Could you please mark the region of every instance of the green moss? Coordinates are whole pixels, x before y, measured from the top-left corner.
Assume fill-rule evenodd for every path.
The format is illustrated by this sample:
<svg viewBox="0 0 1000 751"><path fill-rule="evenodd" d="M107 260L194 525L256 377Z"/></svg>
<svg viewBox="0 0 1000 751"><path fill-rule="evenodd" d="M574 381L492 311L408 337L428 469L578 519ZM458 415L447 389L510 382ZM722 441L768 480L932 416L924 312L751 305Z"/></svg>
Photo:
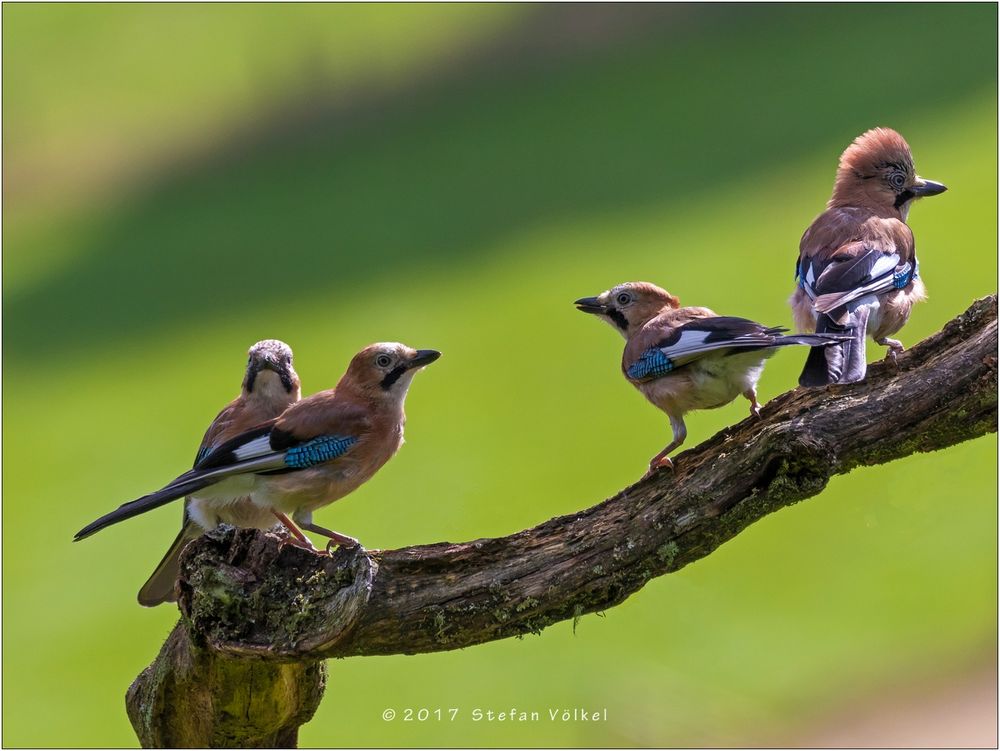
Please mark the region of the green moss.
<svg viewBox="0 0 1000 751"><path fill-rule="evenodd" d="M671 541L662 545L657 548L656 553L657 557L664 566L668 568L672 565L679 551L679 547L675 542Z"/></svg>
<svg viewBox="0 0 1000 751"><path fill-rule="evenodd" d="M434 633L434 637L436 641L442 644L447 644L449 639L446 633L447 625L447 620L443 610L438 610L435 614L433 619Z"/></svg>
<svg viewBox="0 0 1000 751"><path fill-rule="evenodd" d="M515 607L515 612L519 613L532 608L536 607L540 602L534 598L528 597L520 603Z"/></svg>
<svg viewBox="0 0 1000 751"><path fill-rule="evenodd" d="M573 615L572 628L574 636L575 635L578 623L582 617L584 609L582 605L578 604L574 606Z"/></svg>
<svg viewBox="0 0 1000 751"><path fill-rule="evenodd" d="M544 629L553 624L557 619L542 616L535 618L526 620L523 625L523 631L521 636L528 633L535 635L540 635Z"/></svg>

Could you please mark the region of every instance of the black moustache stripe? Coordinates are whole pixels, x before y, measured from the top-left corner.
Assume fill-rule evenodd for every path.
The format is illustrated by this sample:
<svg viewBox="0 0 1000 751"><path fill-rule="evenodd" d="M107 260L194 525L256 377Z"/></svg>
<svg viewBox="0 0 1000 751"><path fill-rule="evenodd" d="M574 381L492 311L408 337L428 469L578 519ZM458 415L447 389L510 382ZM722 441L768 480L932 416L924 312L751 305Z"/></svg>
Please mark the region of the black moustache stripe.
<svg viewBox="0 0 1000 751"><path fill-rule="evenodd" d="M907 202L915 198L915 194L908 189L897 195L894 205L897 209Z"/></svg>
<svg viewBox="0 0 1000 751"><path fill-rule="evenodd" d="M628 321L620 310L612 307L609 307L607 311L607 315L622 331L627 331L628 327Z"/></svg>
<svg viewBox="0 0 1000 751"><path fill-rule="evenodd" d="M406 372L407 368L404 366L398 366L387 374L380 383L382 390L389 390L396 381Z"/></svg>
<svg viewBox="0 0 1000 751"><path fill-rule="evenodd" d="M286 370L272 371L279 375L280 382L287 393L291 393L294 387L290 373ZM258 374L265 368L252 368L248 370L246 380L246 389L248 393L252 393Z"/></svg>

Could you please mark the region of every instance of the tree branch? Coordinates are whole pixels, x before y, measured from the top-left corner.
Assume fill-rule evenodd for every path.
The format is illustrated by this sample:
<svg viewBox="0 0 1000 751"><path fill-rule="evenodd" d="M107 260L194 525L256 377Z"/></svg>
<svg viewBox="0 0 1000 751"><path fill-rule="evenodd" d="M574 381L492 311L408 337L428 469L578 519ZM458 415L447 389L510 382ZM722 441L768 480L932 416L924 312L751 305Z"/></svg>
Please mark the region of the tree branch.
<svg viewBox="0 0 1000 751"><path fill-rule="evenodd" d="M761 517L822 491L831 476L975 438L997 430L997 301L995 295L975 302L965 313L900 357L898 368L876 363L863 383L787 392L765 405L761 420L747 419L676 457L677 469L636 484L600 504L506 537L381 551L339 551L332 557L318 556L292 546L280 546L276 534L224 528L203 537L185 550L179 587L182 620L154 664L138 678L129 693L130 716L144 745L167 736L152 733L153 726L175 726L176 695L162 689L196 652L202 660L242 666L290 664L308 672L323 658L448 650L540 630L556 622L615 606L652 579L703 557ZM305 712L285 712L290 722L307 720L316 706ZM204 746L217 736L193 735ZM230 691L224 679L209 688Z"/></svg>
<svg viewBox="0 0 1000 751"><path fill-rule="evenodd" d="M156 660L139 675L127 692L126 703L129 718L144 748L294 748L297 744L298 727L311 719L322 697L326 678L325 663L316 660L282 663L234 658L205 649L181 620L172 631Z"/></svg>

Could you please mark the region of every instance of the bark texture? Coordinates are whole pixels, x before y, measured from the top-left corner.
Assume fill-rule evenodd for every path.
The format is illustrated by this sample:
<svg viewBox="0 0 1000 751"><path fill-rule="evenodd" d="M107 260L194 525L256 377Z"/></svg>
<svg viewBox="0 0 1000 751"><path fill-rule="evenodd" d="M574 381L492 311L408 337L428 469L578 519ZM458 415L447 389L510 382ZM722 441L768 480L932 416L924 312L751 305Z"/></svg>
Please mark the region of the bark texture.
<svg viewBox="0 0 1000 751"><path fill-rule="evenodd" d="M552 623L615 606L652 579L707 555L757 519L821 491L831 476L975 438L997 430L997 302L995 295L975 302L965 313L900 357L898 365L875 364L863 383L789 391L765 405L761 420L747 419L674 458L677 469L637 483L602 503L506 537L390 550L337 551L331 558L281 544L277 534L225 528L203 537L185 550L179 587L182 618L154 663L138 677L128 694L129 715L143 745L261 746L294 744L296 727L313 715L323 688L322 658L448 650L541 630Z"/></svg>
<svg viewBox="0 0 1000 751"><path fill-rule="evenodd" d="M156 659L131 685L126 696L128 716L144 748L296 748L298 728L312 717L323 695L326 672L323 661L305 660L293 663L278 663L234 658L205 648L182 621L174 628Z"/></svg>

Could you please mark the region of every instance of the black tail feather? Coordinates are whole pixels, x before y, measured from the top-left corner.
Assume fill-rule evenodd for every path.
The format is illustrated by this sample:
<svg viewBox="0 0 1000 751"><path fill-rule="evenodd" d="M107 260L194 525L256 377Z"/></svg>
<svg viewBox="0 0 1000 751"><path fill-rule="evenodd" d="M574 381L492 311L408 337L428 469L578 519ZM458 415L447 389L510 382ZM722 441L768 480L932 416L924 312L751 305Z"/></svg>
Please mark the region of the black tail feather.
<svg viewBox="0 0 1000 751"><path fill-rule="evenodd" d="M825 315L821 315L817 322L816 334L839 335L837 344L821 346L815 346L811 349L799 379L799 384L808 387L819 387L835 383L851 383L863 380L866 373L866 364L865 341L869 308L862 306L850 312L846 325L841 326Z"/></svg>
<svg viewBox="0 0 1000 751"><path fill-rule="evenodd" d="M202 529L190 519L186 519L177 537L154 571L139 592L137 598L139 603L146 607L156 606L164 602L171 602L175 601L174 592L174 585L179 573L180 554L188 543L201 535Z"/></svg>
<svg viewBox="0 0 1000 751"><path fill-rule="evenodd" d="M836 350L829 353L833 361L828 363L827 347L813 347L808 354L807 359L799 378L799 385L807 387L820 387L837 381L840 371L840 364L843 356L840 346Z"/></svg>
<svg viewBox="0 0 1000 751"><path fill-rule="evenodd" d="M803 345L822 350L833 345L849 340L849 336L831 332L829 333L801 334L790 334L782 336L776 343L778 345Z"/></svg>
<svg viewBox="0 0 1000 751"><path fill-rule="evenodd" d="M92 522L79 531L74 537L74 541L79 541L109 526L144 513L210 485L218 480L201 477L182 481L175 481L161 490L125 504Z"/></svg>
<svg viewBox="0 0 1000 751"><path fill-rule="evenodd" d="M852 340L849 344L849 351L844 371L840 379L839 383L853 383L863 381L867 371L866 348L866 340L868 319L872 309L867 306L862 306L853 311L851 315L854 328L852 332Z"/></svg>

